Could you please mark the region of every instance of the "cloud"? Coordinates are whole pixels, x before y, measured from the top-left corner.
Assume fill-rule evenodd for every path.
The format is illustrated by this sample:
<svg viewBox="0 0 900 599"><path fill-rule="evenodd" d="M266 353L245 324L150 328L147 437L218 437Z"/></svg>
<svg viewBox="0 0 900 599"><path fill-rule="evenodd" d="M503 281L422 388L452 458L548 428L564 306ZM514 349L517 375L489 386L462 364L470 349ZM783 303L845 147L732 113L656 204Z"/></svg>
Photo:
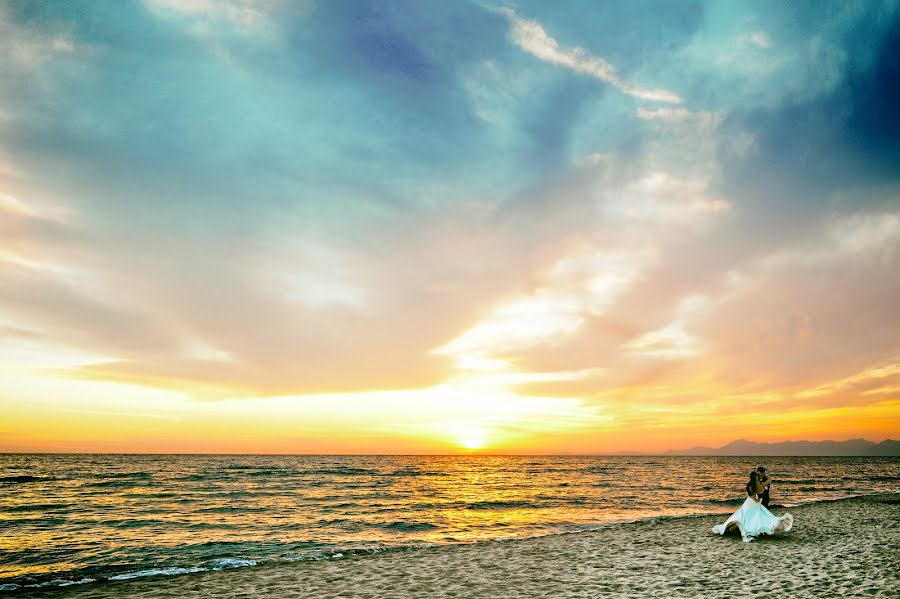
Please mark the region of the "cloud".
<svg viewBox="0 0 900 599"><path fill-rule="evenodd" d="M571 220L559 223L566 240L543 268L532 273L530 289L504 298L461 334L433 351L453 358L460 369L525 373L577 368L593 374L573 382L523 381L530 389L545 393L548 389L575 392L588 386L597 389L596 372L614 369L613 381L630 368L619 368L623 354L650 358L694 355L697 342L682 329L698 307L696 298L685 298L673 313L676 322L666 325L667 309L657 309L628 325L618 326L619 315L634 289L644 287L646 275L665 265L661 251L667 242L689 231L698 234L728 213L729 203L709 196L704 180L685 180L663 172L650 172L635 180L621 178L621 165L610 157L604 170L587 172L586 178L568 189L549 189L542 191L552 202L527 207L532 219L543 210L563 216L569 196L578 208ZM673 302L657 285L648 290L660 302Z"/></svg>
<svg viewBox="0 0 900 599"><path fill-rule="evenodd" d="M72 37L63 32L45 32L33 29L24 29L16 25L11 14L11 8L7 5L2 5L0 9L0 48L5 58L3 64L0 68L7 77L22 75L58 57L70 55L76 50L75 44ZM0 83L0 92L6 91L7 80Z"/></svg>
<svg viewBox="0 0 900 599"><path fill-rule="evenodd" d="M700 341L686 332L690 320L696 318L696 314L708 302L708 298L701 296L694 296L682 299L679 304L676 319L671 323L659 329L648 332L624 344L623 349L638 355L654 358L669 359L680 359L694 357L700 353Z"/></svg>
<svg viewBox="0 0 900 599"><path fill-rule="evenodd" d="M225 4L153 4L151 8L120 2L99 18L87 4L2 13L0 47L10 54L0 91L0 351L25 369L50 368L54 380L89 386L99 381L176 390L203 399L245 399L384 390L358 399L389 402L391 392L448 400L464 389L504 393L504 409L523 396L574 406L564 419L604 414L592 424L708 432L725 415L803 414L866 405L876 414L898 386L894 376L861 380L852 377L897 362L898 190L894 11L812 10L801 19L786 5L752 15L754 7L678 6L679 19L639 19L625 7L597 16L543 7L532 22L505 8L487 16L479 6L321 3L311 11L238 3L278 18L244 21ZM758 39L734 46L747 31L765 31L771 44L763 52ZM503 426L483 413L457 429ZM635 81L677 85L680 94L647 88ZM263 23L278 35L248 35ZM563 68L534 68L534 58Z"/></svg>
<svg viewBox="0 0 900 599"><path fill-rule="evenodd" d="M718 127L722 120L724 114L711 112L691 111L684 108L659 108L651 109L640 107L635 112L635 116L644 121L659 122L674 125L685 125L691 127L694 135L712 132Z"/></svg>
<svg viewBox="0 0 900 599"><path fill-rule="evenodd" d="M772 47L772 41L766 33L761 31L754 31L746 36L745 41L761 49L768 49Z"/></svg>
<svg viewBox="0 0 900 599"><path fill-rule="evenodd" d="M241 34L250 35L270 34L274 24L276 13L284 7L285 2L281 0L224 0L220 1L204 0L145 0L144 4L149 8L151 13L162 18L178 18L187 19L190 23L192 33L201 38L213 38L217 35L216 28L223 23ZM295 13L312 10L313 4L311 0L292 3Z"/></svg>
<svg viewBox="0 0 900 599"><path fill-rule="evenodd" d="M731 289L720 296L704 320L691 329L708 341L710 354L718 361L718 376L735 384L779 389L792 384L811 383L833 377L835 373L859 370L890 357L900 343L900 338L892 328L883 328L882 323L895 322L900 316L894 297L900 292L896 278L889 274L897 268L900 260L900 234L888 224L873 227L873 223L895 223L896 213L833 218L821 231L818 239L761 258L732 277ZM847 241L874 229L894 232L875 243L862 246Z"/></svg>
<svg viewBox="0 0 900 599"><path fill-rule="evenodd" d="M540 23L519 17L511 8L495 8L496 12L503 14L509 19L512 27L510 35L514 43L527 52L545 62L562 66L605 82L627 94L643 100L677 104L683 102L680 97L666 89L646 89L625 81L618 75L614 66L601 57L593 56L580 47L568 48L561 46L557 40L549 36Z"/></svg>
<svg viewBox="0 0 900 599"><path fill-rule="evenodd" d="M669 108L648 109L641 107L635 111L636 116L640 119L646 120L657 119L676 122L682 122L693 116L689 110L682 108L673 109Z"/></svg>
<svg viewBox="0 0 900 599"><path fill-rule="evenodd" d="M528 276L534 250L521 247L510 229L492 223L492 210L477 205L420 211L412 221L422 232L410 236L410 214L395 214L382 220L380 233L368 232L367 251L346 242L307 235L298 242L295 229L276 227L236 243L228 238L201 240L192 235L132 236L126 231L98 229L89 221L48 230L36 214L23 216L24 202L12 205L0 219L16 234L8 236L0 251L15 252L16 262L4 263L0 273L0 313L21 329L50 336L57 344L112 358L78 366L70 375L109 381L139 381L142 385L184 389L205 398L241 395L328 392L365 389L424 387L438 382L448 371L448 359L427 353L468 323L484 303Z"/></svg>
<svg viewBox="0 0 900 599"><path fill-rule="evenodd" d="M857 385L873 382L880 385L887 378L889 382L900 380L900 364L895 363L868 369L836 381L831 381L806 390L795 393L795 397L802 399L832 394ZM880 386L862 392L869 395L872 391L890 393L897 393L898 387L892 387L886 388Z"/></svg>
<svg viewBox="0 0 900 599"><path fill-rule="evenodd" d="M821 212L821 198L850 199L851 204L861 201L880 201L893 195L889 193L866 193L873 188L900 185L900 150L894 140L900 135L900 115L896 108L900 101L899 72L894 58L900 50L900 17L895 10L855 12L848 7L847 12L839 12L820 26L834 41L826 45L820 37L798 43L798 51L808 55L823 54L818 59L825 70L815 78L806 77L802 91L785 90L785 86L772 87L782 93L777 102L753 103L734 109L722 123L722 134L727 138L747 136L753 140L752 150L734 155L726 151L721 155L725 180L737 194L748 195L747 205L761 212L770 212L783 205L783 222L792 227L804 222L813 214Z"/></svg>

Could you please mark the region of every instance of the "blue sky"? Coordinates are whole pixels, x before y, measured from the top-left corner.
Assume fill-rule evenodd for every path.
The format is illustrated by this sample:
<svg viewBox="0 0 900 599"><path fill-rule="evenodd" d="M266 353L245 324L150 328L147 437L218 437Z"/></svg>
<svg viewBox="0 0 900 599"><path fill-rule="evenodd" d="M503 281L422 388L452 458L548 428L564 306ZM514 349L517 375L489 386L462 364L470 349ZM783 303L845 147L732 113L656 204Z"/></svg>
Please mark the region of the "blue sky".
<svg viewBox="0 0 900 599"><path fill-rule="evenodd" d="M900 256L900 16L896 2L283 2L274 0L99 2L0 2L0 284L0 353L9 365L2 400L19 408L23 422L63 405L67 386L49 391L37 382L51 376L79 384L129 385L171 393L174 404L373 391L424 392L463 380L578 407L585 422L602 422L613 449L622 431L639 425L665 443L685 432L716 440L716 419L743 412L817 423L810 434L881 435L898 421L863 419L846 432L837 425L849 409L885 414L898 400ZM491 420L472 425L487 433L504 427ZM88 399L71 409L99 411Z"/></svg>

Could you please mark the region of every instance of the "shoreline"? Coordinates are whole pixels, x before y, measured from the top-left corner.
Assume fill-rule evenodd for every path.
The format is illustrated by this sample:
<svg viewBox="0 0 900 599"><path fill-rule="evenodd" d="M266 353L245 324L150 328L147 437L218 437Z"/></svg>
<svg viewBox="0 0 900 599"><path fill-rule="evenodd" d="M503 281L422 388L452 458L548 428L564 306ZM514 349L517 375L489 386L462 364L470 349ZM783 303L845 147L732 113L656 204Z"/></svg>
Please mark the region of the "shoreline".
<svg viewBox="0 0 900 599"><path fill-rule="evenodd" d="M798 519L793 532L744 544L739 537L715 535L710 529L732 511L682 516L659 516L620 524L598 525L597 529L537 536L334 556L330 559L266 562L245 567L198 571L187 569L183 573L100 581L63 587L23 588L5 592L4 596L60 596L110 598L119 596L158 597L170 596L227 597L295 594L333 596L460 596L591 596L620 593L631 595L665 593L670 596L707 596L756 595L755 590L741 582L736 588L718 581L723 578L734 581L735 572L765 571L767 579L784 569L792 573L759 591L759 595L775 593L772 584L787 593L806 592L822 596L861 593L871 597L900 594L900 533L895 525L900 519L900 497L895 493L814 501L775 510L782 514L787 508Z"/></svg>
<svg viewBox="0 0 900 599"><path fill-rule="evenodd" d="M723 520L742 504L742 499L709 502L720 509L684 514L657 514L637 518L601 522L578 529L464 541L423 541L397 545L368 547L364 544L320 550L310 550L309 554L292 558L249 559L245 557L230 557L217 560L214 565L183 564L176 566L145 566L101 576L92 572L68 571L49 576L47 580L34 584L6 583L0 582L0 597L27 591L34 592L76 588L82 585L101 584L125 580L164 578L204 572L214 572L249 567L260 567L375 555L435 548L443 548L504 542L524 541L549 537L583 534L625 526L649 523L653 524L682 519L693 519L720 516ZM869 493L811 500L786 504L771 504L768 509L782 511L800 506L885 495ZM900 490L895 492L900 496Z"/></svg>

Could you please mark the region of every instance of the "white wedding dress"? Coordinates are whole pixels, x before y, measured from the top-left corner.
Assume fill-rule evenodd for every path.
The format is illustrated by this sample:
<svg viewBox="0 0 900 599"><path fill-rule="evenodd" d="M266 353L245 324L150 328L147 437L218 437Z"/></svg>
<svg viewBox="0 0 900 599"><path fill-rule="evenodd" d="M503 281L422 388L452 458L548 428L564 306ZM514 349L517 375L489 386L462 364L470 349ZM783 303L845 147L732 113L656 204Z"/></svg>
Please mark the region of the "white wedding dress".
<svg viewBox="0 0 900 599"><path fill-rule="evenodd" d="M793 516L787 512L781 516L775 516L760 502L755 501L752 497L748 497L738 510L727 519L725 523L713 526L713 531L723 536L730 525L737 524L744 542L751 542L756 536L765 535L771 535L777 532L789 532L793 524Z"/></svg>

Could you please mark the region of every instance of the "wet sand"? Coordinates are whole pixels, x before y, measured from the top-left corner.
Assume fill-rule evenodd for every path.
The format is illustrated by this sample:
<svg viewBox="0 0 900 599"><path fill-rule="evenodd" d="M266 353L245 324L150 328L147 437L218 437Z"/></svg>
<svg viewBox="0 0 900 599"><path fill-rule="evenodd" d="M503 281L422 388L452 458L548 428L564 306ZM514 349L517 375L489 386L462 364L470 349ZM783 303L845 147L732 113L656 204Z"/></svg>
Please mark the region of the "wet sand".
<svg viewBox="0 0 900 599"><path fill-rule="evenodd" d="M126 597L519 597L848 597L900 597L900 494L872 496L798 506L788 509L796 518L793 532L744 544L738 535L721 537L711 531L712 525L724 521L727 514L620 525L593 532L457 546L448 546L309 562L279 563L234 570L101 583L41 593L45 596L113 598ZM778 515L784 508L772 509Z"/></svg>

